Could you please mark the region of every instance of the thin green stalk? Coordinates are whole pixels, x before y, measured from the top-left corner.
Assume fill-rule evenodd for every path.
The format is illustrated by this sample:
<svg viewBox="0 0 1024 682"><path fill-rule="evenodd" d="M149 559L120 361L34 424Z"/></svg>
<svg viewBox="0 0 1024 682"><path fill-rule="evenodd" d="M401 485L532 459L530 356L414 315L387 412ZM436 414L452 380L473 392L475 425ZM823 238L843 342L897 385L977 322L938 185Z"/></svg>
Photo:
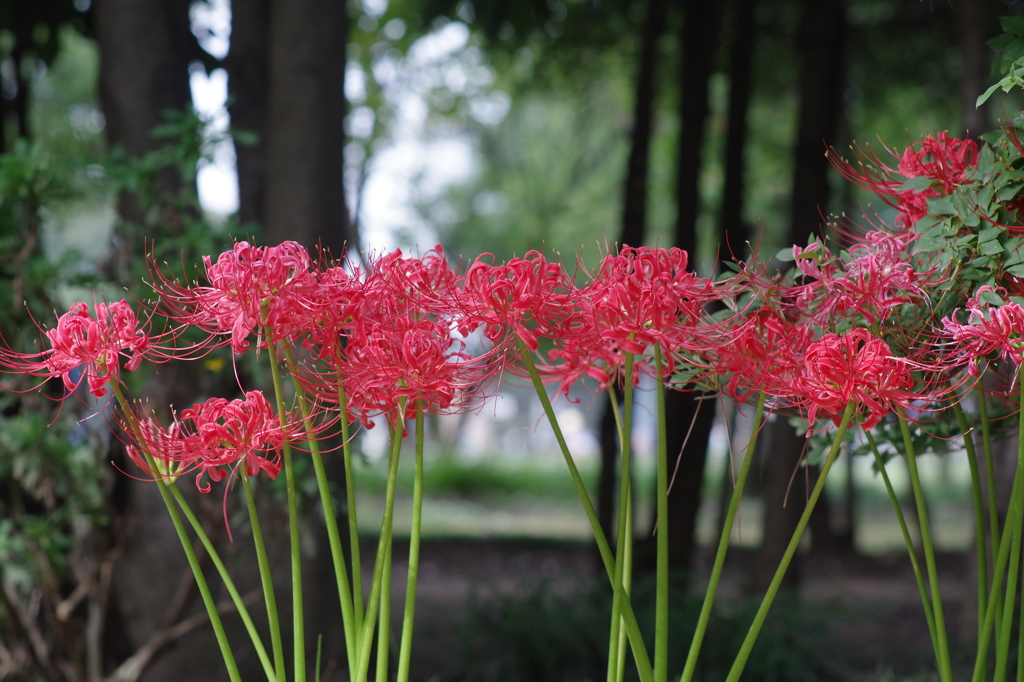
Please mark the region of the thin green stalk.
<svg viewBox="0 0 1024 682"><path fill-rule="evenodd" d="M625 364L623 414L623 423L620 435L620 486L614 575L607 676L608 682L618 682L617 677L618 649L624 591L623 585L627 538L626 524L628 513L629 487L631 483L631 431L633 404L633 389L632 382L635 359L632 353L625 352Z"/></svg>
<svg viewBox="0 0 1024 682"><path fill-rule="evenodd" d="M998 637L996 656L995 682L1004 682L1008 661L1009 647L1016 594L1016 588L1020 558L1021 529L1024 524L1024 501L1022 497L1024 487L1016 485L1019 475L1024 468L1024 377L1020 377L1020 399L1017 468L1011 505L1017 509L1012 525L1007 521L1007 528L1013 539L1010 552L1010 563L1007 580L1007 586L1003 604L1003 617L1002 630Z"/></svg>
<svg viewBox="0 0 1024 682"><path fill-rule="evenodd" d="M395 425L391 435L391 446L388 475L386 486L385 505L369 597L366 607L362 632L358 641L359 650L357 669L353 682L364 682L368 671L372 642L378 607L380 602L384 568L388 561L387 553L391 541L396 483L397 483L398 465L404 429L406 398L401 397L395 416Z"/></svg>
<svg viewBox="0 0 1024 682"><path fill-rule="evenodd" d="M274 658L274 667L275 677L278 682L285 682L285 666L283 644L271 570L258 516L255 498L246 468L244 464L238 468L239 476L242 482L246 499L257 557L261 581L267 613ZM181 499L179 504L185 500Z"/></svg>
<svg viewBox="0 0 1024 682"><path fill-rule="evenodd" d="M252 641L254 648L268 678L272 682L284 682L284 677L277 678L273 664L265 649L262 640L239 592L219 555L198 519L192 511L180 490L176 486L172 479L168 484L168 488L183 513L210 557L227 590Z"/></svg>
<svg viewBox="0 0 1024 682"><path fill-rule="evenodd" d="M396 682L407 682L409 676L418 572L422 515L424 463L423 455L424 441L424 423L423 404L421 402L416 417L415 468L413 490L413 508L404 614L397 675Z"/></svg>
<svg viewBox="0 0 1024 682"><path fill-rule="evenodd" d="M1019 511L1015 523L1010 530L1012 539L1005 597L1003 608L1003 618L1002 629L997 643L995 668L993 678L994 682L1005 682L1007 670L1013 617L1016 594L1016 588L1020 558L1020 516Z"/></svg>
<svg viewBox="0 0 1024 682"><path fill-rule="evenodd" d="M956 416L962 433L968 460L971 477L975 516L976 545L978 568L978 636L980 637L984 617L987 607L988 579L987 550L983 497L976 450L970 428L965 415L959 403L954 403L953 410Z"/></svg>
<svg viewBox="0 0 1024 682"><path fill-rule="evenodd" d="M935 627L938 646L937 661L941 682L952 682L952 675L947 634L944 619L943 609L932 537L919 473L916 460L916 456L908 423L901 411L897 408L896 413L902 432L911 482L917 509L935 623Z"/></svg>
<svg viewBox="0 0 1024 682"><path fill-rule="evenodd" d="M221 652L231 682L241 682L241 677L215 602L176 506L168 489L168 484L160 478L156 478L155 482L172 521L194 576ZM116 381L111 381L111 385L116 398L139 443L144 442L140 427ZM150 452L142 452L152 472L158 472L157 463Z"/></svg>
<svg viewBox="0 0 1024 682"><path fill-rule="evenodd" d="M389 538L385 553L385 558L381 586L379 612L379 620L375 682L387 682L389 662L390 632L391 583L392 573L392 538Z"/></svg>
<svg viewBox="0 0 1024 682"><path fill-rule="evenodd" d="M655 371L660 383L656 390L657 402L658 436L657 467L657 525L656 548L656 598L654 664L654 676L656 682L666 682L668 678L669 581L668 476L667 430L665 387L660 384L663 368L663 360L660 346L656 344L654 348L655 352Z"/></svg>
<svg viewBox="0 0 1024 682"><path fill-rule="evenodd" d="M998 515L998 505L996 497L995 472L993 457L991 434L991 428L988 417L986 396L983 390L979 387L977 391L980 419L983 437L984 459L988 501L990 542L994 560L997 549L1000 545L1000 527ZM993 602L990 598L989 603L994 605L996 611L995 629L996 639L1000 634L1002 615L1002 602L997 599Z"/></svg>
<svg viewBox="0 0 1024 682"><path fill-rule="evenodd" d="M356 634L361 632L363 619L363 593L359 538L354 483L354 471L352 463L351 435L348 421L347 398L342 372L338 371L337 376L337 386L343 443L342 449L345 473L346 497L348 509L348 516L352 573L353 613Z"/></svg>
<svg viewBox="0 0 1024 682"><path fill-rule="evenodd" d="M701 611L680 682L692 682L699 654L710 618L717 590L721 577L733 527L748 474L752 464L764 414L766 395L761 393L755 412L751 434L730 501L719 542L713 567Z"/></svg>
<svg viewBox="0 0 1024 682"><path fill-rule="evenodd" d="M932 609L926 583L920 565L913 540L911 536L897 496L893 488L875 441L868 430L864 430L865 436L874 456L879 471L894 509L912 565L922 601L923 608L928 626L934 652L938 653L938 646ZM981 629L981 623L979 623L979 633Z"/></svg>
<svg viewBox="0 0 1024 682"><path fill-rule="evenodd" d="M1012 534L1011 529L1017 525L1021 510L1017 503L1024 478L1024 472L1019 467L1014 477L1010 498L1011 501L1006 520L1007 532L1003 534L999 544L998 553L994 563L987 610L981 637L977 649L977 655L971 682L983 682L986 676L988 649L992 631L1002 602L998 597L1001 593L1003 576L1010 556Z"/></svg>
<svg viewBox="0 0 1024 682"><path fill-rule="evenodd" d="M305 680L306 676L302 578L301 557L295 475L290 444L286 441L282 448L286 487L289 522L292 599L294 666L293 674L296 681ZM268 349L279 420L282 427L287 427L287 414L285 408L279 361L276 342L268 342Z"/></svg>
<svg viewBox="0 0 1024 682"><path fill-rule="evenodd" d="M624 593L627 600L631 591L633 568L633 544L634 528L632 491L630 487L627 509L627 518L626 531L628 535L625 554ZM627 653L626 647L627 639L626 627L620 627L618 641L618 659L616 675L617 682L621 682L624 678Z"/></svg>
<svg viewBox="0 0 1024 682"><path fill-rule="evenodd" d="M805 529L818 499L822 491L829 472L841 448L841 444L857 404L851 401L845 410L836 436L803 512L792 537L752 624L725 682L738 682L757 638L791 561L796 552Z"/></svg>
<svg viewBox="0 0 1024 682"><path fill-rule="evenodd" d="M519 343L522 351L524 363L529 371L532 382L560 448L586 514L605 569L614 586L614 561L610 547L601 526L592 502L570 452L529 349L520 338ZM648 654L631 605L628 600L623 605L623 616L638 672L641 682L653 682L653 675Z"/></svg>
<svg viewBox="0 0 1024 682"><path fill-rule="evenodd" d="M284 353L293 377L292 381L302 416L304 429L313 465L327 532L339 598L350 676L354 675L356 662L355 657L357 631L354 624L353 603L347 568L338 526L336 513L319 444L311 417L311 408L309 399L303 386L294 376L296 365L294 355L290 347L285 347Z"/></svg>

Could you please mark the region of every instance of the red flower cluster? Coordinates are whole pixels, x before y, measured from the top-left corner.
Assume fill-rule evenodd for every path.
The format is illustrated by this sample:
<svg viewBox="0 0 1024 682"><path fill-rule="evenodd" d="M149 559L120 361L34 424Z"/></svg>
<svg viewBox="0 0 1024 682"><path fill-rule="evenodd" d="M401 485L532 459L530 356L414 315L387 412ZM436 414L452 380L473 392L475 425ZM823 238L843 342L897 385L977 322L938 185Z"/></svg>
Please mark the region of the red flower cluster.
<svg viewBox="0 0 1024 682"><path fill-rule="evenodd" d="M175 476L197 471L196 482L201 491L209 492L212 486L201 481L205 474L213 483L222 480L234 471L237 466L244 465L249 476L255 476L262 470L273 480L281 470L280 450L286 441L293 440L296 435L294 427L282 427L279 418L260 391L250 391L242 399L228 400L215 397L185 410L170 428L165 428L151 418L133 418L140 428L134 434L136 443L128 447L129 456L150 476L159 477L146 463L142 452L167 463ZM293 423L289 415L286 423Z"/></svg>
<svg viewBox="0 0 1024 682"><path fill-rule="evenodd" d="M85 303L75 303L68 312L58 318L56 326L44 332L51 348L37 353L22 354L11 351L0 351L0 366L8 371L49 378L61 378L69 392L74 392L84 378L91 393L98 398L106 395L108 382L119 380L122 357L127 359L125 369L136 370L145 356L155 361L164 357L164 350L153 344L145 331L141 329L135 313L127 302L123 300L112 304L95 303L95 314L91 316ZM75 379L74 371L83 367L83 372Z"/></svg>

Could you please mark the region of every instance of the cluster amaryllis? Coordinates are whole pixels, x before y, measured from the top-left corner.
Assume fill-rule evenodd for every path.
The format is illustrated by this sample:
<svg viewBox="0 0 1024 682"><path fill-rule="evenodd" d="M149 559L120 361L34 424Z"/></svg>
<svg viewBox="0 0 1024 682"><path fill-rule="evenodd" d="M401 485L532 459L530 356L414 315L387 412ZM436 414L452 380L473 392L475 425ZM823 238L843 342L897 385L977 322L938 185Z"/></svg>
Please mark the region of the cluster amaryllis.
<svg viewBox="0 0 1024 682"><path fill-rule="evenodd" d="M944 349L952 361L965 366L970 376L980 376L985 361L1003 359L1019 367L1024 361L1024 309L1020 304L1012 302L996 306L983 303L980 299L985 292L1006 295L1004 290L997 291L990 287L981 287L974 297L967 302L967 322L960 322L955 315L943 318L942 323L951 346Z"/></svg>
<svg viewBox="0 0 1024 682"><path fill-rule="evenodd" d="M978 164L978 147L973 140L950 137L945 131L935 136L927 136L923 141L907 147L901 155L887 149L892 157L898 160L896 169L889 166L871 151L861 152L856 166L830 151L828 157L843 176L858 186L873 192L897 209L896 227L908 230L929 213L928 199L950 195L958 187L973 182L969 174ZM920 178L925 181L922 187L903 188L907 181Z"/></svg>
<svg viewBox="0 0 1024 682"><path fill-rule="evenodd" d="M108 393L107 384L119 381L123 360L125 370L137 370L144 358L157 363L174 357L175 349L170 344L176 335L167 332L152 339L126 299L110 304L99 302L94 304L92 314L86 304L80 302L72 305L68 312L59 317L54 327L42 331L49 347L36 353L19 353L9 349L0 350L0 367L9 372L45 378L61 378L69 394L74 392L84 380L92 396L101 397Z"/></svg>
<svg viewBox="0 0 1024 682"><path fill-rule="evenodd" d="M260 391L249 391L243 398L231 400L215 397L182 411L170 427L164 427L152 417L134 416L135 429L125 424L125 430L133 440L127 449L130 457L149 475L159 477L160 473L152 471L144 455L148 455L164 463L164 468L175 476L196 472L196 485L203 492L210 492L211 484L202 482L205 476L211 482L218 482L229 476L240 466L244 466L247 476L256 476L262 471L273 480L281 470L281 449L285 443L297 439L298 432L291 415L286 415L285 426Z"/></svg>

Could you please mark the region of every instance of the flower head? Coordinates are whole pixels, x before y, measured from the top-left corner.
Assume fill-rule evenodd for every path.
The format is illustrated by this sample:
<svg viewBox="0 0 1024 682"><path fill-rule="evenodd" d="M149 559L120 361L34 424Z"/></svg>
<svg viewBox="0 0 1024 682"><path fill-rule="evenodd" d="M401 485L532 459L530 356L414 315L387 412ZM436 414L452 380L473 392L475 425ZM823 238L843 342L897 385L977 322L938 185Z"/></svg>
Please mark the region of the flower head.
<svg viewBox="0 0 1024 682"><path fill-rule="evenodd" d="M134 311L124 299L112 304L96 303L91 315L85 303L74 303L68 312L58 318L56 326L44 332L51 348L34 354L21 354L10 351L0 351L0 366L12 371L48 378L61 378L69 392L75 391L82 380L86 381L90 392L97 397L105 396L108 382L119 380L122 357L127 360L125 369L136 370L144 357L158 357L159 353L144 330L140 326ZM74 371L80 367L85 369L78 378L74 378Z"/></svg>

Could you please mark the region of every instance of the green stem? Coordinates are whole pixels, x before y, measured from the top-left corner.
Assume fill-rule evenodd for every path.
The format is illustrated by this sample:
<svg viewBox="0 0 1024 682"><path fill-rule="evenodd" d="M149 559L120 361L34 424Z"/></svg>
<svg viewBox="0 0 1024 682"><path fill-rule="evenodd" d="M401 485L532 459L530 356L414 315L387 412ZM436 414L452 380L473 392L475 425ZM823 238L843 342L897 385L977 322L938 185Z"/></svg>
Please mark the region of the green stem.
<svg viewBox="0 0 1024 682"><path fill-rule="evenodd" d="M343 443L343 455L345 474L346 495L349 527L352 576L353 609L355 633L361 632L363 619L363 599L362 576L357 515L354 484L354 472L352 462L351 435L348 421L347 398L342 372L338 371L337 376L337 386Z"/></svg>
<svg viewBox="0 0 1024 682"><path fill-rule="evenodd" d="M1024 523L1024 500L1022 500L1023 486L1017 484L1024 467L1024 377L1020 379L1020 401L1017 469L1011 504L1016 510L1012 525L1008 519L1006 527L1013 539L1010 552L1010 561L1006 592L1003 603L1003 613L1002 632L999 632L996 655L995 682L1004 682L1008 660L1011 629L1015 603L1016 589L1020 559L1021 530Z"/></svg>
<svg viewBox="0 0 1024 682"><path fill-rule="evenodd" d="M391 582L392 574L392 554L393 538L389 538L385 553L385 558L380 593L378 637L375 682L387 682L389 662L390 632Z"/></svg>
<svg viewBox="0 0 1024 682"><path fill-rule="evenodd" d="M792 537L752 624L725 682L738 682L773 601L781 585L783 579L792 559L796 552L804 531L823 488L829 471L839 453L842 441L855 410L856 405L852 400L844 412L837 434L826 459Z"/></svg>
<svg viewBox="0 0 1024 682"><path fill-rule="evenodd" d="M912 487L917 509L933 610L938 648L936 652L940 678L944 682L952 682L952 675L947 634L944 619L943 609L934 550L927 511L925 506L924 495L916 460L916 456L908 423L901 411L897 409L896 412L903 438Z"/></svg>
<svg viewBox="0 0 1024 682"><path fill-rule="evenodd" d="M627 508L627 521L626 525L627 539L625 555L624 585L623 585L625 598L628 600L631 588L633 569L633 542L634 530L632 490L630 486ZM624 679L627 651L626 647L627 639L626 628L620 625L618 640L618 659L616 669L616 680L620 682Z"/></svg>
<svg viewBox="0 0 1024 682"><path fill-rule="evenodd" d="M884 462L878 450L877 445L869 430L864 430L865 436L874 456L876 464L881 476L894 509L912 565L922 601L923 608L928 626L934 652L938 653L938 645L935 628L934 618L926 583L922 572L913 540L911 536L897 496L888 477ZM981 623L979 623L979 633L981 629Z"/></svg>
<svg viewBox="0 0 1024 682"><path fill-rule="evenodd" d="M405 602L397 677L397 682L407 682L409 676L418 572L422 515L424 461L423 457L424 439L424 422L423 405L421 401L416 416L416 439L412 521Z"/></svg>
<svg viewBox="0 0 1024 682"><path fill-rule="evenodd" d="M699 654L710 618L717 590L721 577L734 523L742 496L745 483L755 455L755 450L762 423L765 408L766 394L761 394L755 411L751 434L730 501L719 542L708 586L682 676L680 682L692 682Z"/></svg>
<svg viewBox="0 0 1024 682"><path fill-rule="evenodd" d="M294 375L296 367L295 358L289 346L283 351L292 374L292 381L303 420L303 425L314 469L327 531L341 610L350 676L355 672L356 630L354 624L352 594L334 505L319 443L312 423L310 402L304 388Z"/></svg>
<svg viewBox="0 0 1024 682"><path fill-rule="evenodd" d="M659 382L656 390L658 427L657 476L657 513L656 562L656 598L654 664L654 676L656 682L666 682L668 677L669 582L668 475L667 430L665 387L660 383L663 369L662 351L659 345L655 345L654 350L656 376Z"/></svg>
<svg viewBox="0 0 1024 682"><path fill-rule="evenodd" d="M985 473L988 497L989 524L990 544L994 555L1000 545L1000 527L998 515L998 505L996 497L995 472L992 447L991 430L987 412L987 403L984 391L980 388L977 389L979 408L979 413L983 437ZM998 640L1000 632L1002 617L1002 601L997 599L993 602L990 598L988 603L996 608L995 633Z"/></svg>
<svg viewBox="0 0 1024 682"><path fill-rule="evenodd" d="M284 682L283 669L281 678L276 676L274 667L264 647L262 640L239 592L219 555L198 519L192 511L183 495L172 480L168 482L168 488L183 513L210 557L222 580L244 624L269 681Z"/></svg>
<svg viewBox="0 0 1024 682"><path fill-rule="evenodd" d="M168 484L160 478L156 478L155 482L172 521L194 576L221 652L231 682L241 682L241 677L215 602L176 506L168 489ZM111 384L115 396L140 445L144 442L141 429L117 383L112 380ZM150 452L143 452L149 467L154 473L158 471L157 463Z"/></svg>
<svg viewBox="0 0 1024 682"><path fill-rule="evenodd" d="M366 605L363 627L358 644L359 650L357 669L353 682L364 682L368 671L370 655L372 647L372 637L376 621L378 606L380 602L384 568L388 560L388 550L391 541L396 483L397 483L398 465L404 429L405 410L407 398L401 397L396 411L394 429L391 434L391 448L385 498L385 507L375 561L369 599Z"/></svg>
<svg viewBox="0 0 1024 682"><path fill-rule="evenodd" d="M246 467L243 463L238 469L243 486L257 555L258 565L267 613L274 658L274 667L275 679L279 682L285 682L286 677L283 644L271 570L258 516L256 504ZM179 504L183 503L184 499L179 499Z"/></svg>
<svg viewBox="0 0 1024 682"><path fill-rule="evenodd" d="M629 489L631 482L631 431L633 404L633 389L632 382L635 359L632 353L625 354L625 364L623 414L623 424L619 435L621 456L617 531L610 632L607 676L608 682L617 682L619 632L621 625L622 605L625 591L623 583L626 557L627 534L626 525L628 515Z"/></svg>
<svg viewBox="0 0 1024 682"><path fill-rule="evenodd" d="M1014 525L1010 531L1012 536L1006 592L1003 607L1003 616L1002 629L998 638L996 653L996 664L993 678L994 682L1005 682L1007 669L1016 594L1016 588L1020 558L1020 515L1019 510Z"/></svg>
<svg viewBox="0 0 1024 682"><path fill-rule="evenodd" d="M520 346L524 362L529 372L536 393L541 403L567 466L586 514L605 569L614 586L614 558L585 485L566 443L540 376L528 347L519 339ZM623 616L638 672L641 682L653 682L653 675L648 654L631 605L628 600L623 605Z"/></svg>
<svg viewBox="0 0 1024 682"><path fill-rule="evenodd" d="M991 633L1000 610L1001 601L998 597L1001 592L1004 574L1010 554L1013 534L1010 530L1017 526L1020 510L1019 506L1016 502L1020 495L1020 491L1024 477L1024 473L1019 467L1014 477L1010 499L1011 501L1006 520L1006 526L1007 532L1002 535L997 556L994 563L990 590L988 602L989 608L986 613L982 634L978 645L975 666L971 682L983 682L986 676L988 648L991 637Z"/></svg>
<svg viewBox="0 0 1024 682"><path fill-rule="evenodd" d="M289 522L293 628L294 666L293 675L296 682L305 680L306 674L304 639L304 623L301 554L295 475L290 444L286 441L282 448L286 485ZM287 428L287 414L285 408L279 361L276 342L268 342L268 348L275 395L280 425Z"/></svg>
<svg viewBox="0 0 1024 682"><path fill-rule="evenodd" d="M978 564L978 636L980 637L987 604L988 582L987 548L985 526L985 518L982 489L976 451L971 429L968 424L967 419L959 403L954 403L953 408L961 431L967 455L971 477L973 499L974 503L977 560Z"/></svg>

